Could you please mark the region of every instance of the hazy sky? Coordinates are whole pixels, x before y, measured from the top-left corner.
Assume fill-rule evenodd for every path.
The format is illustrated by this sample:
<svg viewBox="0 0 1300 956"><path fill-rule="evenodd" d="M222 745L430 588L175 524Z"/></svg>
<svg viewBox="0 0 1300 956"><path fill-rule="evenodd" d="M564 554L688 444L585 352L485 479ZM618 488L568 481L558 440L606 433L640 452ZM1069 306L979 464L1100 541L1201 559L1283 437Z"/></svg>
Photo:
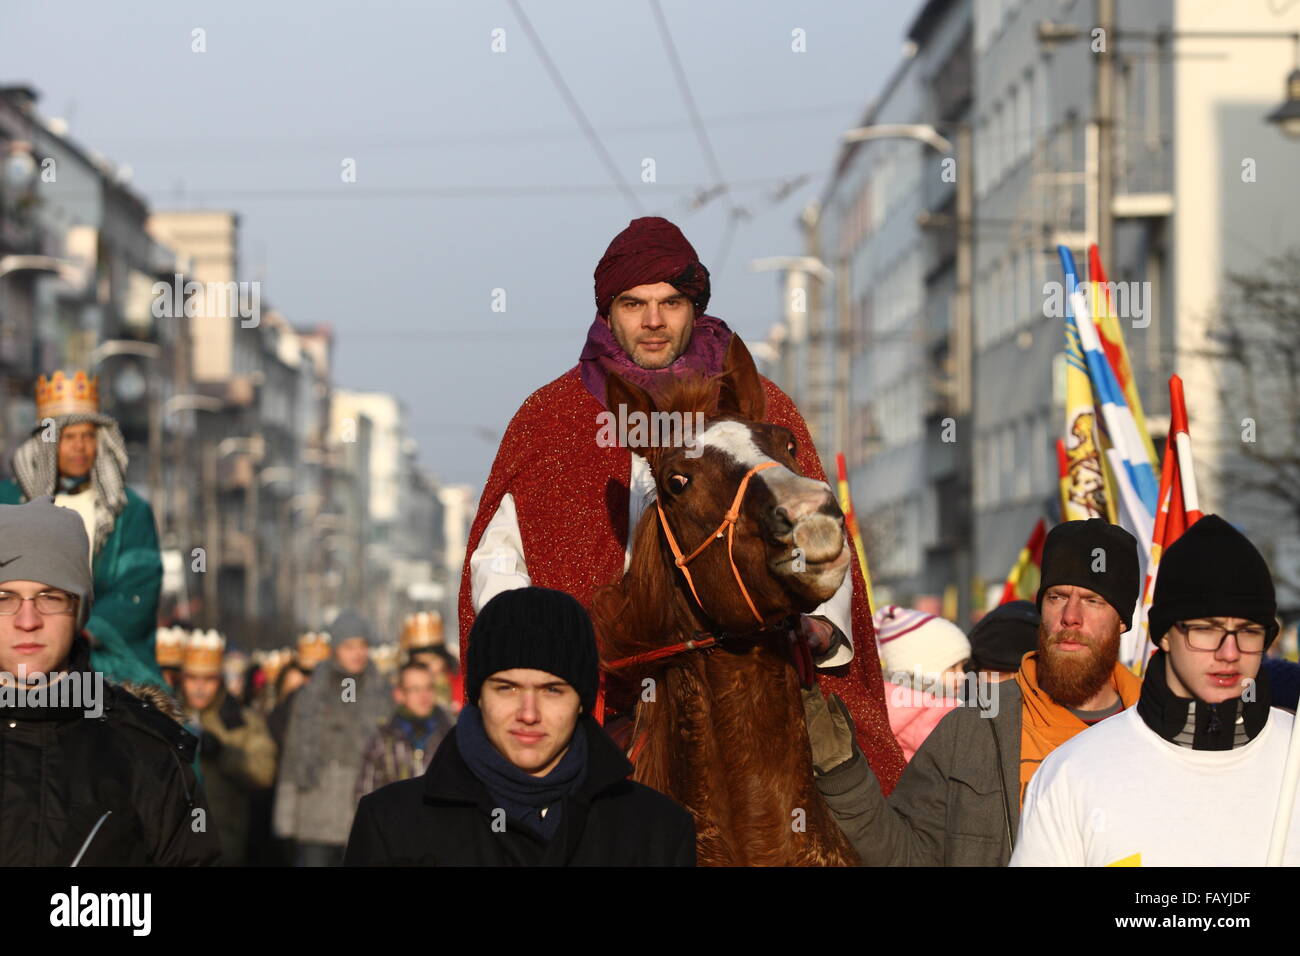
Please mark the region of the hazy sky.
<svg viewBox="0 0 1300 956"><path fill-rule="evenodd" d="M640 205L619 189L576 121L506 0L318 2L132 0L124 3L6 0L0 13L0 83L32 85L42 115L67 118L73 139L132 169L134 186L154 208L193 206L234 209L242 219L243 279L261 278L263 297L298 325L331 322L337 333L335 380L342 387L391 391L404 400L422 461L445 481L484 481L500 432L526 394L573 366L594 313L591 272L609 240L637 215L663 214L680 225L714 275L710 309L754 344L780 315L776 275L750 272L753 258L802 252L796 214L822 190L841 132L854 124L900 58L905 32L921 0L662 0L662 9L722 173L750 218L741 221L724 262L720 260L730 210L724 197L690 210L691 194L714 183L648 0L524 2L522 9ZM779 200L780 182L807 174L812 181ZM642 160L655 160L657 183L641 183ZM493 289L506 290L506 312L491 311ZM806 53L790 50L794 29L806 31ZM356 160L356 184L340 179L344 160ZM206 53L192 52L194 29L205 30ZM505 52L492 52L493 30L504 29Z"/></svg>

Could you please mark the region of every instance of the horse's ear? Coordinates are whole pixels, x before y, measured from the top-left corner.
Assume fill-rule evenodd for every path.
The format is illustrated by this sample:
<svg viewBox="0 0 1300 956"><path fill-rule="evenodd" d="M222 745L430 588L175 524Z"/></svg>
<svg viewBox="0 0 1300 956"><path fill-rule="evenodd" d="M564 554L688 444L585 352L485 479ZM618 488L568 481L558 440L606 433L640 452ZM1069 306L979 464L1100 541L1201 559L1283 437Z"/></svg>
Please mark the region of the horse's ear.
<svg viewBox="0 0 1300 956"><path fill-rule="evenodd" d="M606 393L605 408L618 417L620 406L625 406L627 415L633 412L643 412L647 417L657 409L652 395L644 389L626 380L616 373L611 372L606 378Z"/></svg>
<svg viewBox="0 0 1300 956"><path fill-rule="evenodd" d="M732 333L724 361L724 372L719 376L718 415L734 415L743 420L753 422L765 421L766 394L752 357L739 335Z"/></svg>

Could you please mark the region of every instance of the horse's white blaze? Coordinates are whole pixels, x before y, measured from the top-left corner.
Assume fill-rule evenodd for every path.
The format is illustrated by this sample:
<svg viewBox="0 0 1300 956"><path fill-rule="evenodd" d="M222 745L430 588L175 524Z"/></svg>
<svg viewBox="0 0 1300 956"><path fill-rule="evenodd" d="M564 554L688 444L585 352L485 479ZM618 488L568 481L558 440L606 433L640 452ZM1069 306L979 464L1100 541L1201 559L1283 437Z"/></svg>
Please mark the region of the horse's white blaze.
<svg viewBox="0 0 1300 956"><path fill-rule="evenodd" d="M702 447L716 449L730 456L748 470L757 465L775 460L759 449L748 426L738 421L719 421L709 426L697 439ZM806 490L809 483L828 488L826 483L800 476L784 465L779 463L778 470L766 469L755 474L751 480L764 483L778 500Z"/></svg>
<svg viewBox="0 0 1300 956"><path fill-rule="evenodd" d="M773 460L759 449L748 426L736 421L719 421L710 426L699 436L698 441L702 446L714 448L727 454L748 469L765 462Z"/></svg>

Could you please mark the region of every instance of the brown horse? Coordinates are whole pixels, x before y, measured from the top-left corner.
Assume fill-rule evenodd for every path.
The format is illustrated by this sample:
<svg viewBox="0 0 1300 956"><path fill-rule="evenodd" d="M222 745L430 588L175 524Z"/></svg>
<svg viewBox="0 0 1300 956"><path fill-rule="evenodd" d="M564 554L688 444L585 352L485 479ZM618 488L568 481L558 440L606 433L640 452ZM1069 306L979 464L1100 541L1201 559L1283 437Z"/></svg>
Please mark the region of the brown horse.
<svg viewBox="0 0 1300 956"><path fill-rule="evenodd" d="M701 865L853 865L858 859L815 788L799 675L793 660L801 651L791 635L792 616L809 612L836 593L850 564L842 514L827 484L799 475L790 431L764 423L764 389L747 349L733 336L722 376L677 380L658 399L615 375L608 379L606 408L644 414L705 412L705 429L693 446L639 448L653 470L658 507L647 507L634 533L631 563L621 582L596 592L592 609L613 704L637 701L634 728L636 779L673 797L694 814ZM732 530L722 532L728 510L736 514ZM681 646L689 640L709 644L705 649ZM636 661L610 670L610 664L629 658Z"/></svg>

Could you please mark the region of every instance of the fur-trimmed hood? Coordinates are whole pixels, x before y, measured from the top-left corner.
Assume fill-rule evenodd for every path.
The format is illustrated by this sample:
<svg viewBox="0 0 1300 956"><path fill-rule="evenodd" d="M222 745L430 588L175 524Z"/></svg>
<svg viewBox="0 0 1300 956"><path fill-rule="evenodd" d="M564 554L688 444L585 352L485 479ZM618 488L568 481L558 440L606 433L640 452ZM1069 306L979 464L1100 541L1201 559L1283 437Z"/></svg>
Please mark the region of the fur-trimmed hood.
<svg viewBox="0 0 1300 956"><path fill-rule="evenodd" d="M170 694L158 686L131 682L123 682L119 686L125 691L140 700L149 702L160 712L179 724L183 724L183 715L179 702Z"/></svg>

